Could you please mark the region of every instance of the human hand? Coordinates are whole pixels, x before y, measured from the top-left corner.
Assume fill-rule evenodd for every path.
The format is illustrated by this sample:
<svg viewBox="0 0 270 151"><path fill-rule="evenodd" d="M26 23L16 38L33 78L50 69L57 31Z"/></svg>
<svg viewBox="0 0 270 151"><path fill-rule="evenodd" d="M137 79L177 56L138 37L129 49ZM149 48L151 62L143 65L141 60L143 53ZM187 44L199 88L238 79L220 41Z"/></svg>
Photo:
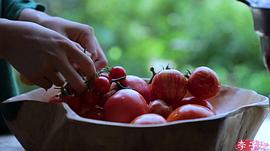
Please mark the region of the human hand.
<svg viewBox="0 0 270 151"><path fill-rule="evenodd" d="M95 69L94 64L90 57L89 57L83 53L83 49L79 47L73 42L64 36L54 31L41 26L37 24L28 22L12 21L8 21L4 24L0 24L1 28L0 33L6 39L2 39L3 44L2 49L3 51L1 56L14 66L22 75L30 81L46 89L50 88L54 84L58 86L62 86L66 80L70 83L73 88L79 92L83 92L86 87L84 82L80 75L76 71L72 65L73 63L79 66L82 73L86 76L90 83L94 80L95 76Z"/></svg>
<svg viewBox="0 0 270 151"><path fill-rule="evenodd" d="M91 57L95 64L95 66L98 70L106 66L108 63L103 51L95 35L94 30L93 28L87 25L67 20L62 18L56 17L48 17L41 22L40 23L41 25L48 28L53 30L67 37L71 40L77 43L82 47L86 49L91 55Z"/></svg>

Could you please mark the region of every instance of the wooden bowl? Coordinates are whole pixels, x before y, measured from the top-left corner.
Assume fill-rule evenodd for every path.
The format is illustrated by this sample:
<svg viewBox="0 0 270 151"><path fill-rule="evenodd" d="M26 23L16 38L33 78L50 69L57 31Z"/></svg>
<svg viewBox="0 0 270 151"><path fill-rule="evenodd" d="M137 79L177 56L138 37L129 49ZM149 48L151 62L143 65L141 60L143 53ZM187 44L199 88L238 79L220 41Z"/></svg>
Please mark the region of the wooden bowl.
<svg viewBox="0 0 270 151"><path fill-rule="evenodd" d="M10 99L1 104L2 113L8 126L26 150L33 151L78 151L145 151L225 151L234 150L236 144L238 140L247 139L252 139L256 136L257 131L269 112L269 102L268 98L258 94L254 91L227 86L223 86L218 96L210 100L214 107L217 115L211 117L192 120L186 120L173 122L165 124L140 126L81 118L68 107L65 103L59 104L54 104L46 103L49 97L56 93L54 89L47 91L40 89L35 90Z"/></svg>

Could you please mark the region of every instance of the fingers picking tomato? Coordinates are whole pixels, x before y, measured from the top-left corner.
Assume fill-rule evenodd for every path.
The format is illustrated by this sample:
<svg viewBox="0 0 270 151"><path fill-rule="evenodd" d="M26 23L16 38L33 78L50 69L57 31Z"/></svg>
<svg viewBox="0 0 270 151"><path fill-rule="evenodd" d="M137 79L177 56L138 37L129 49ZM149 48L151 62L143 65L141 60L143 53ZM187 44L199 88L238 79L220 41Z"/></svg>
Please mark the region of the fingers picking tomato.
<svg viewBox="0 0 270 151"><path fill-rule="evenodd" d="M148 113L149 110L148 105L142 95L140 94L136 91L129 89L122 89L117 92L109 98L106 102L104 106L104 116L105 120L114 122L118 122L129 123L136 117L143 114Z"/></svg>
<svg viewBox="0 0 270 151"><path fill-rule="evenodd" d="M162 124L168 122L163 117L157 114L153 114L149 113L150 114L144 114L137 117L131 122L131 124L142 125L157 124Z"/></svg>
<svg viewBox="0 0 270 151"><path fill-rule="evenodd" d="M203 106L199 105L191 104L187 104L189 105L184 105L176 109L168 116L167 121L170 122L180 120L194 119L198 118L202 118L212 116L214 115L214 112Z"/></svg>

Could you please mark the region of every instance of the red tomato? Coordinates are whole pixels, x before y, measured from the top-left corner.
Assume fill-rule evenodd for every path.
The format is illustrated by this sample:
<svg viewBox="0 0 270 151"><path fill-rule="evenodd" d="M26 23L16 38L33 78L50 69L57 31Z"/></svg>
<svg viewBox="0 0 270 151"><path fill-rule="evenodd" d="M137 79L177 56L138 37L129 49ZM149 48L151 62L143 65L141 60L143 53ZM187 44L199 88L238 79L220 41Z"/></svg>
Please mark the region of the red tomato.
<svg viewBox="0 0 270 151"><path fill-rule="evenodd" d="M112 68L110 72L109 77L112 79L116 79L121 78L126 76L126 71L123 67L119 66L116 66Z"/></svg>
<svg viewBox="0 0 270 151"><path fill-rule="evenodd" d="M53 96L49 99L49 103L59 103L63 102L59 95L55 95Z"/></svg>
<svg viewBox="0 0 270 151"><path fill-rule="evenodd" d="M123 89L118 91L107 100L104 106L104 116L105 120L114 122L118 122L129 123L136 117L143 114L148 113L149 109L147 104L145 100L142 95L135 91L130 89Z"/></svg>
<svg viewBox="0 0 270 151"><path fill-rule="evenodd" d="M80 112L79 115L85 118L100 120L103 120L104 112L103 108L99 106L95 105L97 106L91 107L90 108L86 106L82 107L83 108Z"/></svg>
<svg viewBox="0 0 270 151"><path fill-rule="evenodd" d="M195 97L203 100L204 99L208 99L217 95L220 89L220 82L217 75L214 71L207 67L198 67L193 71L188 80L188 91Z"/></svg>
<svg viewBox="0 0 270 151"><path fill-rule="evenodd" d="M132 124L141 125L156 124L160 124L167 123L167 121L161 116L157 114L144 114L142 115L137 117L130 123Z"/></svg>
<svg viewBox="0 0 270 151"><path fill-rule="evenodd" d="M175 109L181 106L188 104L195 104L199 105L204 106L213 111L214 108L213 107L209 101L205 100L201 100L194 97L188 97L184 98L180 101L179 101L171 106L173 107L171 108Z"/></svg>
<svg viewBox="0 0 270 151"><path fill-rule="evenodd" d="M80 111L81 107L81 101L79 97L75 96L64 96L63 99L63 101L67 103L72 110L77 113Z"/></svg>
<svg viewBox="0 0 270 151"><path fill-rule="evenodd" d="M96 91L92 90L88 90L84 92L83 92L80 97L81 97L82 102L85 104L87 104L87 105L92 107L98 104L100 100L101 96L99 95L98 94Z"/></svg>
<svg viewBox="0 0 270 151"><path fill-rule="evenodd" d="M101 76L95 79L94 88L96 92L100 94L104 94L110 91L110 87L111 85L109 79L105 77Z"/></svg>
<svg viewBox="0 0 270 151"><path fill-rule="evenodd" d="M111 79L107 73L100 73L99 77L100 76L105 77L110 81L111 84Z"/></svg>
<svg viewBox="0 0 270 151"><path fill-rule="evenodd" d="M164 117L165 118L167 118L170 113L172 112L172 108L165 103L164 101L160 100L156 100L152 101L149 105L149 112L152 113L158 114Z"/></svg>
<svg viewBox="0 0 270 151"><path fill-rule="evenodd" d="M159 99L164 100L167 104L171 105L180 100L185 96L187 89L187 81L183 74L180 72L176 70L172 69L168 70L164 70L155 75L152 81L151 86L151 92L154 100L155 99Z"/></svg>
<svg viewBox="0 0 270 151"><path fill-rule="evenodd" d="M120 83L124 86L132 89L138 92L144 97L148 104L150 101L151 97L151 93L150 88L147 82L141 78L133 75L127 75L125 79L120 81Z"/></svg>
<svg viewBox="0 0 270 151"><path fill-rule="evenodd" d="M214 114L214 112L203 106L199 105L191 104L187 104L189 105L184 105L176 109L168 116L167 121L170 122L180 120L192 119L199 118L207 117L215 115Z"/></svg>

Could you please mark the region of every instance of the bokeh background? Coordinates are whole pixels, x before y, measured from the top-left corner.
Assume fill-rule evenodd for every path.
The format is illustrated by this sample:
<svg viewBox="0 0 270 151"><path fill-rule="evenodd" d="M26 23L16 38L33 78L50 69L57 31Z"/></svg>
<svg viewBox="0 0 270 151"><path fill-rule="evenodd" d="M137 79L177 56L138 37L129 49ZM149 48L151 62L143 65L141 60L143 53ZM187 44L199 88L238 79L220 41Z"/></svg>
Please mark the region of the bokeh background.
<svg viewBox="0 0 270 151"><path fill-rule="evenodd" d="M246 88L255 90L260 93L266 95L270 94L270 75L266 70L263 64L259 40L253 29L252 15L248 7L234 0L184 0L180 1L174 0L103 0L99 1L95 0L37 0L47 7L47 13L90 25L94 28L97 36L107 56L111 66L120 65L126 68L129 74L133 74L145 77L150 77L149 67L154 66L159 69L163 66L169 65L186 73L186 69L192 70L196 67L201 66L209 66L217 72L223 84ZM21 94L36 87L24 85L18 80Z"/></svg>

